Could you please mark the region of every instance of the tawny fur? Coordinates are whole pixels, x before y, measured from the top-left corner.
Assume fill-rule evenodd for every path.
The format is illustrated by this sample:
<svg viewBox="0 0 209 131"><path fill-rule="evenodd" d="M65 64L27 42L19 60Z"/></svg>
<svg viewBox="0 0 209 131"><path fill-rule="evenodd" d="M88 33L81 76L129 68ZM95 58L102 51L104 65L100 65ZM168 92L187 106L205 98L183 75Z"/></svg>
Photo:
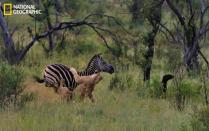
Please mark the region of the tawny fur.
<svg viewBox="0 0 209 131"><path fill-rule="evenodd" d="M82 100L86 97L84 96L88 96L93 103L94 101L94 99L92 93L95 87L95 85L99 83L102 79L102 76L101 78L100 73L96 73L89 76L79 76L75 68L72 68L70 69L74 76L75 80L79 85L78 84L78 88L80 88L80 93L81 93L80 95Z"/></svg>
<svg viewBox="0 0 209 131"><path fill-rule="evenodd" d="M72 99L73 92L71 91L66 87L64 87L64 83L66 82L62 79L61 79L59 88L57 89L57 93L58 93L64 101L65 98L68 102L71 98Z"/></svg>

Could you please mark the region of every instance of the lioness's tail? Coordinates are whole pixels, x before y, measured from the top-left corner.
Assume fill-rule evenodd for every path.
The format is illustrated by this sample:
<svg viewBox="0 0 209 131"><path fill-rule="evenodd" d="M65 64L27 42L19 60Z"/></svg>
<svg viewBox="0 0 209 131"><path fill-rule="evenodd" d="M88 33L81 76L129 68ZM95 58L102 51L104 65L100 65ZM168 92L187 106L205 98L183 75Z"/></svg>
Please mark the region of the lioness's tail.
<svg viewBox="0 0 209 131"><path fill-rule="evenodd" d="M44 83L45 82L44 79L42 79L37 76L33 76L34 79L39 83Z"/></svg>

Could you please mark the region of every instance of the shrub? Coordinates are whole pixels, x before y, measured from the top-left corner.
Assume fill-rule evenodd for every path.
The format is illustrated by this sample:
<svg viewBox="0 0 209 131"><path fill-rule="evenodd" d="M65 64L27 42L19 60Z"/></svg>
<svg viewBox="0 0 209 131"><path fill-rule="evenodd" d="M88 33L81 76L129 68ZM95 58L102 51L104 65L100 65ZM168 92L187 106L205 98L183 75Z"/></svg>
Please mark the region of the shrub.
<svg viewBox="0 0 209 131"><path fill-rule="evenodd" d="M194 114L193 112L192 117L191 123L193 130L200 130L205 131L203 130L208 131L209 129L209 108L207 105L206 107L202 107L199 109L197 109L197 107L193 109Z"/></svg>
<svg viewBox="0 0 209 131"><path fill-rule="evenodd" d="M114 89L118 89L122 91L129 88L133 88L136 87L136 82L134 80L132 75L125 73L115 73L115 74L111 80L110 81L109 88L110 90Z"/></svg>
<svg viewBox="0 0 209 131"><path fill-rule="evenodd" d="M160 81L160 77L158 75L154 76L151 80L150 78L150 81L145 81L144 84L140 84L144 86L139 86L138 90L137 88L138 94L138 96L143 97L148 97L157 98L161 98L163 97L162 86L161 82ZM138 85L140 85L139 83Z"/></svg>
<svg viewBox="0 0 209 131"><path fill-rule="evenodd" d="M0 66L0 84L0 108L4 109L9 106L17 106L21 105L22 106L24 104L20 104L28 100L28 99L26 96L26 94L23 95L24 86L23 85L24 75L22 71L22 70L17 67L8 65L9 64L1 63Z"/></svg>
<svg viewBox="0 0 209 131"><path fill-rule="evenodd" d="M200 93L200 89L201 85L196 82L192 81L192 79L187 78L186 73L186 71L184 67L178 67L174 72L174 76L175 76L173 80L174 81L173 84L174 84L172 90L173 88L174 98L172 101L173 101L174 107L175 107L179 110L183 110L186 103L187 102L193 98L197 98L197 97Z"/></svg>
<svg viewBox="0 0 209 131"><path fill-rule="evenodd" d="M163 93L161 88L163 87L161 87L162 85L159 78L161 77L155 77L151 79L150 82L149 87L150 85L150 91L151 95L150 93L151 97L160 98L163 94L161 93Z"/></svg>
<svg viewBox="0 0 209 131"><path fill-rule="evenodd" d="M182 83L180 83L177 87L174 92L175 93L174 96L174 102L173 100L174 107L175 107L179 110L183 110L184 107L186 102L186 98L188 98L188 96L191 96L190 85Z"/></svg>

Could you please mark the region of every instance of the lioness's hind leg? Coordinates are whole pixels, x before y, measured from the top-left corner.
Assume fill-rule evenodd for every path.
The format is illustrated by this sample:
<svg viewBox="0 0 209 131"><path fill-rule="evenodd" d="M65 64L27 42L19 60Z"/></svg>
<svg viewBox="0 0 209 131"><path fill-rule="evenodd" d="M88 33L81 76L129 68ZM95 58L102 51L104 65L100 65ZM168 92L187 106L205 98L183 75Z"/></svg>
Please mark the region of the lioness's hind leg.
<svg viewBox="0 0 209 131"><path fill-rule="evenodd" d="M89 98L91 101L92 102L94 103L95 101L92 94L92 91L88 91L87 94Z"/></svg>

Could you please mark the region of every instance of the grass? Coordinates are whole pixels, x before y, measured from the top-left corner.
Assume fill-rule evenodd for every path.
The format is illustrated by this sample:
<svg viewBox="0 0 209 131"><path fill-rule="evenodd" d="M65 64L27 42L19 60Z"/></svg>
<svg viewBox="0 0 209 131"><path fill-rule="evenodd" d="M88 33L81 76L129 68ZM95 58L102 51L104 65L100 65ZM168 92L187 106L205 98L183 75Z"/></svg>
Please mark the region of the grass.
<svg viewBox="0 0 209 131"><path fill-rule="evenodd" d="M53 90L35 82L30 77L35 74L41 77L41 73L46 65L53 63L60 63L75 67L80 70L84 69L88 61L94 54L107 52L107 50L97 35L91 31L85 29L82 34L78 36L74 36L70 32L67 38L68 42L65 50L63 50L59 53L55 52L53 56L47 57L43 52L43 48L38 42L28 53L25 59L21 64L27 76L25 83L26 87L25 91L34 93L36 99L29 103L25 107L20 110L9 109L0 112L0 131L38 131L47 131L45 130L55 131L59 130L64 131L74 130L79 131L140 131L148 130L155 131L167 131L188 130L192 130L191 122L192 118L191 115L192 109L191 104L202 106L199 98L197 102L193 100L188 103L183 111L176 110L169 99L166 100L148 97L140 97L136 94L141 94L134 88L129 88L122 91L117 89L109 90L108 85L113 76L104 73L101 75L105 78L96 87L94 94L96 102L92 103L87 99L83 102L81 102L76 98L73 102L67 103L61 100L59 96L53 92ZM171 62L175 62L172 56L168 56L170 50L167 51L157 46L156 52L159 51L159 57L155 56L153 61L152 80L155 78L160 81L163 75L170 72L171 65L176 65L165 61L170 57ZM139 72L139 68L135 65L128 70L122 71L121 76L125 73L130 74L133 80L141 82L137 88L141 88L142 95L146 89L142 89L142 81L143 74ZM32 25L34 24L29 17L24 18L24 23L16 21L14 21L15 17L9 21L10 25ZM175 92L170 88L174 86L172 81L168 83L168 93ZM18 39L18 33L14 34L14 40ZM159 39L157 45L163 43ZM174 98L173 94L168 96L173 98ZM108 61L114 60L109 57ZM24 42L30 39L27 37ZM115 69L118 73L121 70ZM93 45L91 46L81 46L84 45ZM167 45L166 41L163 46ZM126 64L127 60L123 60ZM130 19L126 16L125 21L126 19ZM208 56L206 49L205 52ZM175 53L174 58L176 59ZM166 49L171 47L166 47Z"/></svg>
<svg viewBox="0 0 209 131"><path fill-rule="evenodd" d="M37 83L30 77L35 74L41 77L41 73L46 65L53 63L61 63L78 68L80 70L84 70L88 60L96 53L103 49L100 44L94 52L84 52L84 54L74 54L75 48L68 48L60 53L56 53L49 57L45 57L40 45L35 45L21 64L21 65L24 70L26 75L28 76L25 82L26 88L25 92L33 92L37 98L29 103L25 107L20 110L15 110L11 109L0 112L0 131L11 131L15 130L20 131L26 131L30 130L34 131L38 130L43 131L49 130L54 131L60 130L65 131L71 130L82 131L107 131L111 130L116 131L136 131L141 130L162 131L191 130L190 120L191 122L191 107L187 106L181 113L172 106L169 100L158 99L147 97L139 97L135 88L128 88L123 91L117 90L109 90L108 87L110 81L113 75L102 73L103 79L96 87L94 94L96 102L92 103L87 98L84 102L80 102L77 98L72 102L68 103L61 101L58 95L54 93L52 89ZM131 65L129 70L123 72L131 75L136 82L138 80L142 81L143 76L140 72L137 66L133 66ZM160 70L160 66L154 66L162 61L159 61L154 63L152 75L154 77L164 74L164 71ZM141 88L142 84L139 84L137 88ZM120 70L116 69L117 73ZM107 55L103 57L106 59ZM157 61L156 57L155 61Z"/></svg>
<svg viewBox="0 0 209 131"><path fill-rule="evenodd" d="M74 102L68 103L61 101L57 95L53 93L53 91L48 88L36 83L33 83L30 79L30 82L26 83L28 91L33 92L37 95L37 99L29 104L21 110L17 111L11 110L5 111L0 113L1 120L0 121L0 130L19 130L23 131L34 130L34 131L38 130L42 131L49 130L64 130L77 130L82 131L86 130L93 131L103 131L112 130L116 131L153 130L165 130L174 131L179 130L183 127L185 128L189 128L189 124L190 116L187 111L179 112L172 107L170 105L168 101L161 99L144 99L137 96L135 92L130 90L126 90L122 92L108 90L107 85L109 79L107 75L104 75L104 79L96 88L94 94L96 101L95 103L91 103L87 98L84 102L79 102L76 98Z"/></svg>

